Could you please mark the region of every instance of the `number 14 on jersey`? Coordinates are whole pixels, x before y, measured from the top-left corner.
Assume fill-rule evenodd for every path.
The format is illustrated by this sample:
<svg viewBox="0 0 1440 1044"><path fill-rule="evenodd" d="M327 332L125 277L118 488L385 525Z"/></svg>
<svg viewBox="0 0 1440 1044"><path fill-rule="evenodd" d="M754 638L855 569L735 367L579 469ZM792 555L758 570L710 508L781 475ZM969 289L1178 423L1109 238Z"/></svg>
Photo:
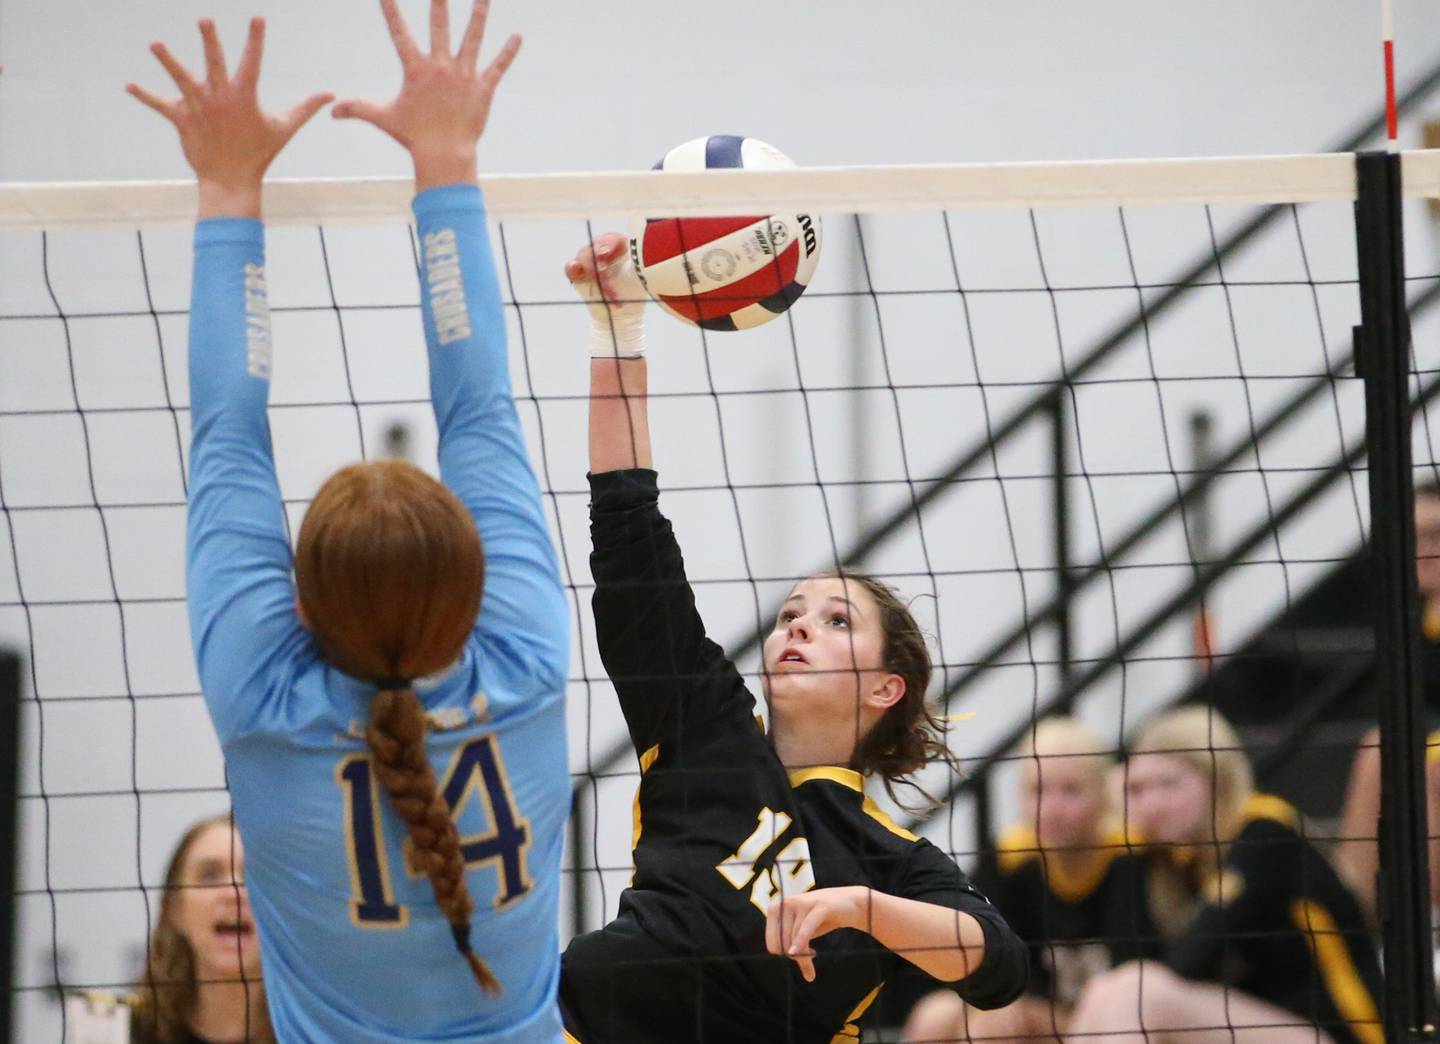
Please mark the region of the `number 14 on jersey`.
<svg viewBox="0 0 1440 1044"><path fill-rule="evenodd" d="M461 836L461 850L468 871L493 863L498 869L498 882L493 905L498 909L511 905L530 891L534 884L528 873L527 858L532 835L529 821L517 810L501 754L493 734L469 741L456 750L439 788L456 821L474 796L479 798L488 826L483 834ZM345 833L351 881L351 921L361 928L399 928L408 925L408 909L395 901L380 809L383 798L367 755L357 754L341 759L334 776L345 797ZM424 876L407 866L409 876Z"/></svg>

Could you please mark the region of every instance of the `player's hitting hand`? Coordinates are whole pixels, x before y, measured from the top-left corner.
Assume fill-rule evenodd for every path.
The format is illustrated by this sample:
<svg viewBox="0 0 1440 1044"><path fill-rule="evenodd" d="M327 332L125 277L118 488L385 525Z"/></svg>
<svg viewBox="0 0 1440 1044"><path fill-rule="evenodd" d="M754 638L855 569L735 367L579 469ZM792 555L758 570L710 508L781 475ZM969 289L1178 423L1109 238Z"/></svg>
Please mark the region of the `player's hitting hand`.
<svg viewBox="0 0 1440 1044"><path fill-rule="evenodd" d="M476 180L475 149L487 123L495 91L521 46L521 36L513 33L490 64L482 70L476 69L489 9L489 0L476 0L458 49L451 54L448 0L432 0L430 7L430 51L422 52L400 14L394 0L381 0L381 7L404 71L401 92L389 103L346 99L333 108L334 117L362 119L385 131L411 152L416 167L417 189Z"/></svg>
<svg viewBox="0 0 1440 1044"><path fill-rule="evenodd" d="M604 299L614 302L626 300L621 287L617 286L615 276L625 260L626 238L623 234L610 232L597 235L591 243L581 248L575 257L565 263L564 270L567 278L588 301L598 298L591 289L592 285Z"/></svg>
<svg viewBox="0 0 1440 1044"><path fill-rule="evenodd" d="M254 17L250 24L246 46L233 76L229 74L213 21L203 19L199 24L204 47L206 70L204 80L197 80L160 41L150 47L182 93L180 99L170 102L131 82L126 91L170 121L179 132L182 148L200 183L201 217L225 214L259 216L260 187L269 164L300 128L334 96L316 92L283 115L268 114L259 105L257 90L265 33L264 19Z"/></svg>
<svg viewBox="0 0 1440 1044"><path fill-rule="evenodd" d="M767 912L766 937L767 951L772 954L789 957L797 963L806 982L814 982L816 975L811 941L836 929L848 928L869 931L871 904L871 890L864 886L844 886L818 889L773 901Z"/></svg>

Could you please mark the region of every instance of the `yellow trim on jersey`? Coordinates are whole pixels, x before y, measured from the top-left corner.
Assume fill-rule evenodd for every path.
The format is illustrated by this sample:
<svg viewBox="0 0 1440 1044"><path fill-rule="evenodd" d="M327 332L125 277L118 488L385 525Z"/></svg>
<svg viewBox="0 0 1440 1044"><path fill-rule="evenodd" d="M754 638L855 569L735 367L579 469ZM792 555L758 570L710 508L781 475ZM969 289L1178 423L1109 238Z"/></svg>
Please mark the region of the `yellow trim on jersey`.
<svg viewBox="0 0 1440 1044"><path fill-rule="evenodd" d="M562 1028L563 1037L565 1044L581 1044L578 1038L572 1035L569 1031Z"/></svg>
<svg viewBox="0 0 1440 1044"><path fill-rule="evenodd" d="M1440 763L1440 730L1435 730L1428 734L1426 741L1426 760L1427 764L1433 764Z"/></svg>
<svg viewBox="0 0 1440 1044"><path fill-rule="evenodd" d="M824 780L837 783L862 795L862 811L891 833L911 842L920 840L919 836L899 825L864 792L864 777L857 771L836 766L817 766L790 772L789 778L792 789L815 780Z"/></svg>
<svg viewBox="0 0 1440 1044"><path fill-rule="evenodd" d="M846 1023L839 1033L832 1037L831 1044L856 1044L860 1039L860 1029L858 1025L858 1021L873 1003L885 985L883 981L868 994L861 1001L846 1019Z"/></svg>
<svg viewBox="0 0 1440 1044"><path fill-rule="evenodd" d="M1325 907L1311 900L1297 899L1292 903L1290 913L1292 921L1307 939L1326 989L1340 1014L1361 1044L1384 1044L1384 1036L1375 1000L1358 973L1348 948L1333 918Z"/></svg>
<svg viewBox="0 0 1440 1044"><path fill-rule="evenodd" d="M1427 604L1422 613L1421 630L1424 637L1432 642L1440 641L1440 611L1434 610Z"/></svg>
<svg viewBox="0 0 1440 1044"><path fill-rule="evenodd" d="M1080 903L1094 893L1106 876L1114 859L1131 844L1122 830L1116 828L1106 832L1099 842L1100 846L1085 853L1085 862L1079 871L1069 871L1058 858L1045 859L1042 865L1047 887L1063 903ZM1041 860L1044 855L1033 827L1018 823L1003 834L998 843L997 862L1002 873L1013 873L1032 860Z"/></svg>
<svg viewBox="0 0 1440 1044"><path fill-rule="evenodd" d="M637 849L643 831L642 812L640 800L640 788L637 784L632 806L632 853ZM660 745L656 744L639 755L640 773L642 777L656 761L660 754Z"/></svg>
<svg viewBox="0 0 1440 1044"><path fill-rule="evenodd" d="M805 783L818 779L827 780L838 783L856 792L863 792L863 776L855 770L833 766L817 766L789 772L790 785L795 788Z"/></svg>
<svg viewBox="0 0 1440 1044"><path fill-rule="evenodd" d="M1299 830L1299 814L1293 806L1277 796L1255 792L1247 798L1242 808L1242 820L1247 823L1257 819L1272 819L1293 830Z"/></svg>

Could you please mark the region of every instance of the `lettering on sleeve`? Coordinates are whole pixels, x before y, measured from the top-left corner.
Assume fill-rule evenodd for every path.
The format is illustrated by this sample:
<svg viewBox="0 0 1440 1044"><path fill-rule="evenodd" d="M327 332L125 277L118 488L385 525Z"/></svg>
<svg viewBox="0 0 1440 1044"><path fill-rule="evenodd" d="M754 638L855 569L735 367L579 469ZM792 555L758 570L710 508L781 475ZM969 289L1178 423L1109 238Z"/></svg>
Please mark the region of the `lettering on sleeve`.
<svg viewBox="0 0 1440 1044"><path fill-rule="evenodd" d="M445 345L470 337L471 331L468 310L454 229L446 228L426 233L424 237L424 251L426 286L439 345Z"/></svg>

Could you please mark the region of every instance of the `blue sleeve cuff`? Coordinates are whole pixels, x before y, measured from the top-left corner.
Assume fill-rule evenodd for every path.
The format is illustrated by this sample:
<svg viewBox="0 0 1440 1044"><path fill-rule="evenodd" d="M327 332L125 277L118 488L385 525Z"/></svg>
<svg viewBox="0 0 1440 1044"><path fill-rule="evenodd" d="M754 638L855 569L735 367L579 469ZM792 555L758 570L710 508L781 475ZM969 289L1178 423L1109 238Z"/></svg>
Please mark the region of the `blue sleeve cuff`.
<svg viewBox="0 0 1440 1044"><path fill-rule="evenodd" d="M412 205L414 213L419 220L446 211L475 211L484 214L484 207L482 194L478 185L471 183L462 183L436 187L423 191L416 196Z"/></svg>
<svg viewBox="0 0 1440 1044"><path fill-rule="evenodd" d="M195 245L223 243L258 243L263 241L264 224L260 219L245 217L213 217L197 221L195 228Z"/></svg>

